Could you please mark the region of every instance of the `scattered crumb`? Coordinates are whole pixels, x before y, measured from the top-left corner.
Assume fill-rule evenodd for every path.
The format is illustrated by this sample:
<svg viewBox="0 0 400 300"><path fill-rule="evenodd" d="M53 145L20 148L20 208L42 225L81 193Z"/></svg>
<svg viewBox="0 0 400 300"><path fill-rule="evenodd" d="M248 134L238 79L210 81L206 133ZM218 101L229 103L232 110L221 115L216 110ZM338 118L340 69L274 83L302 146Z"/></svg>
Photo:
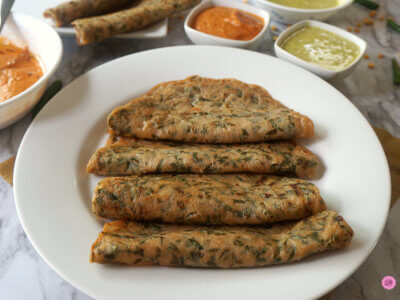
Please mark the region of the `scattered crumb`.
<svg viewBox="0 0 400 300"><path fill-rule="evenodd" d="M384 54L380 54L382 53L378 54L379 59L380 58L384 58Z"/></svg>
<svg viewBox="0 0 400 300"><path fill-rule="evenodd" d="M278 37L279 36L273 36L273 40L276 41Z"/></svg>
<svg viewBox="0 0 400 300"><path fill-rule="evenodd" d="M365 54L364 57L365 59L369 59L369 55Z"/></svg>
<svg viewBox="0 0 400 300"><path fill-rule="evenodd" d="M386 19L382 16L378 18L380 21L384 21Z"/></svg>
<svg viewBox="0 0 400 300"><path fill-rule="evenodd" d="M352 29L349 25L347 28L347 31L352 32Z"/></svg>
<svg viewBox="0 0 400 300"><path fill-rule="evenodd" d="M369 14L370 17L375 17L377 13L377 11L376 10L372 10Z"/></svg>
<svg viewBox="0 0 400 300"><path fill-rule="evenodd" d="M178 19L181 20L185 19L184 18L184 15L178 15Z"/></svg>
<svg viewBox="0 0 400 300"><path fill-rule="evenodd" d="M365 18L364 20L364 24L369 25L373 25L374 23L374 21L368 18Z"/></svg>
<svg viewBox="0 0 400 300"><path fill-rule="evenodd" d="M277 31L277 27L274 25L272 25L271 28L273 31Z"/></svg>
<svg viewBox="0 0 400 300"><path fill-rule="evenodd" d="M359 33L360 33L360 32L359 28L354 28L354 32Z"/></svg>
<svg viewBox="0 0 400 300"><path fill-rule="evenodd" d="M292 26L291 24L287 24L286 27L288 28Z"/></svg>
<svg viewBox="0 0 400 300"><path fill-rule="evenodd" d="M357 23L356 26L358 27L362 27L362 23Z"/></svg>
<svg viewBox="0 0 400 300"><path fill-rule="evenodd" d="M375 67L374 64L375 63L370 62L367 64L368 68L373 69Z"/></svg>

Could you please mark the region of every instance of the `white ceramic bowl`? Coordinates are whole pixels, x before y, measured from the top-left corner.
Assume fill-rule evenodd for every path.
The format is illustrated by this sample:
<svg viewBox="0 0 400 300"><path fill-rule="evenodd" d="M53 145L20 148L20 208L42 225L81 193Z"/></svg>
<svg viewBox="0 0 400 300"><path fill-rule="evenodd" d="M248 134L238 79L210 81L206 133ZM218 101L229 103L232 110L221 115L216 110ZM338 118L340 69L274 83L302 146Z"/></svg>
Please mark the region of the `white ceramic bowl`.
<svg viewBox="0 0 400 300"><path fill-rule="evenodd" d="M270 20L270 16L266 11L258 9L252 6L238 2L226 0L210 0L201 3L192 9L192 10L187 17L184 24L184 29L188 37L194 44L205 45L210 45L225 46L241 48L254 49L262 42L263 38L267 32L267 30ZM204 33L192 28L191 25L198 14L204 10L214 6L224 6L239 9L261 17L264 21L264 26L260 33L254 38L248 41L241 41L223 38Z"/></svg>
<svg viewBox="0 0 400 300"><path fill-rule="evenodd" d="M365 41L347 31L332 25L317 21L310 20L306 20L297 23L292 26L280 34L274 45L275 53L277 57L293 63L301 67L310 71L324 79L329 80L343 78L349 75L355 68L366 51L367 45ZM313 26L321 28L336 34L352 42L359 47L360 51L358 56L350 65L343 69L339 70L331 70L303 60L286 51L281 47L286 38L296 31L305 26Z"/></svg>
<svg viewBox="0 0 400 300"><path fill-rule="evenodd" d="M8 18L0 35L6 37L18 46L23 47L28 46L29 51L39 59L43 70L43 76L37 82L21 93L3 102L0 102L0 129L5 127L16 121L28 113L38 101L44 92L49 79L53 74L59 65L62 55L63 49L61 40L59 36L52 27L41 21L29 16L17 13L11 13Z"/></svg>
<svg viewBox="0 0 400 300"><path fill-rule="evenodd" d="M299 21L309 19L324 20L342 10L352 4L354 0L341 0L340 5L331 8L323 9L303 9L290 7L271 2L267 0L254 0L254 5L268 11L273 19L279 22L285 23L292 24Z"/></svg>

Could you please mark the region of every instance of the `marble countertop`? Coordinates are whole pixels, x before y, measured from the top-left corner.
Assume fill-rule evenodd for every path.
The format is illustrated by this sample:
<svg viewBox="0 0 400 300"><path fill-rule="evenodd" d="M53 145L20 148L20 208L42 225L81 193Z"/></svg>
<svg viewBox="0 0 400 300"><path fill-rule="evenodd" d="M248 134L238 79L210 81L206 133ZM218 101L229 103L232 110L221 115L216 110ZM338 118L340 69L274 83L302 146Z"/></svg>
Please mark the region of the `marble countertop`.
<svg viewBox="0 0 400 300"><path fill-rule="evenodd" d="M91 299L63 279L36 253L24 232L18 219L14 203L12 188L0 176L0 299ZM353 74L344 80L331 83L353 102L372 125L382 127L395 136L400 137L400 86L396 86L392 83L391 58L396 56L400 61L400 34L386 27L386 23L373 18L377 21L371 26L362 26L359 35L368 42L368 60L364 59ZM355 273L333 291L331 299L400 299L400 200L391 211L386 227L377 245L369 257ZM170 21L170 32L166 38L154 40L139 40L111 39L99 44L82 47L78 46L73 37L63 37L64 53L62 62L53 79L61 79L65 85L87 71L103 63L125 55L149 49L177 45L191 44L183 32L182 21L178 17ZM29 115L16 123L0 131L0 162L16 154L20 142L33 117ZM344 12L331 18L328 22L343 28L354 27L368 15L369 10L355 4ZM381 0L378 16L391 16L400 21L400 0ZM398 286L393 290L387 291L381 287L381 279L387 275L395 276ZM274 33L270 32L258 52L273 55L273 37ZM374 62L375 69L368 69L367 62ZM378 58L379 53L385 54L385 59ZM284 25L275 24L281 29Z"/></svg>

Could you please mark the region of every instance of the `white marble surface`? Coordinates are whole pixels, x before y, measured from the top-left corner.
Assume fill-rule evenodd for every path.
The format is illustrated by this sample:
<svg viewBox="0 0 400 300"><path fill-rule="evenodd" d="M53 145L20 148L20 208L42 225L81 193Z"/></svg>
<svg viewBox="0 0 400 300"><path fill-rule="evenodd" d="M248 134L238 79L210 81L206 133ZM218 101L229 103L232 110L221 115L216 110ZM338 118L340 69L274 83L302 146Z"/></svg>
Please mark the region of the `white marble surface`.
<svg viewBox="0 0 400 300"><path fill-rule="evenodd" d="M20 224L15 208L12 188L0 177L0 299L91 299L62 279L35 251L26 236ZM400 34L387 28L384 22L377 21L373 26L363 26L359 35L368 42L369 61L364 60L351 76L333 84L354 103L372 124L386 129L394 135L400 138L400 87L392 84L391 57L399 58L400 48ZM400 202L392 210L384 232L373 252L361 267L347 280L334 290L331 299L400 299ZM77 46L73 38L63 38L64 48L64 59L53 79L60 79L66 84L80 75L98 65L118 57L144 50L166 46L188 44L190 43L183 33L181 20L175 18L171 23L172 29L168 37L160 40L126 40L112 39L100 44L83 47ZM16 154L21 138L32 120L29 115L17 123L0 131L0 162ZM355 4L344 13L330 18L329 23L346 28L362 21L368 14L368 10ZM400 23L400 0L382 0L378 15L395 17ZM393 275L398 281L397 287L390 292L383 289L380 283L382 278L387 275ZM272 34L270 34L259 51L271 55L273 50ZM371 70L366 66L368 61L375 62L375 69ZM379 53L386 55L384 59L376 58Z"/></svg>

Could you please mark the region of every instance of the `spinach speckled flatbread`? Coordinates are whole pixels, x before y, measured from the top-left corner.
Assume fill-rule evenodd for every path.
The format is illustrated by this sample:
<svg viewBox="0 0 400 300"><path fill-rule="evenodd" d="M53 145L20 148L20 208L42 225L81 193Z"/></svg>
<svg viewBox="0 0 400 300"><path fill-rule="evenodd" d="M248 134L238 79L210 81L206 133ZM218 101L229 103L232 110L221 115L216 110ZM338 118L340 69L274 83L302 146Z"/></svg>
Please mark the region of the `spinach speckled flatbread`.
<svg viewBox="0 0 400 300"><path fill-rule="evenodd" d="M261 227L238 227L234 226L222 227L213 227L186 225L153 224L124 221L116 221L105 224L103 230L93 245L91 252L91 261L99 263L119 263L133 265L141 265L154 264L166 266L226 268L258 267L281 263L286 263L300 260L315 253L347 247L351 242L353 231L343 218L333 211L325 211L300 221Z"/></svg>
<svg viewBox="0 0 400 300"><path fill-rule="evenodd" d="M109 177L99 182L95 190L92 202L92 210L97 216L116 219L140 221L152 221L189 224L216 225L228 225L261 224L289 220L297 220L313 215L326 209L325 203L320 196L318 188L311 183L300 179L252 174L232 174L216 175L184 174L174 175L165 174L161 175L146 175L123 177Z"/></svg>
<svg viewBox="0 0 400 300"><path fill-rule="evenodd" d="M93 154L87 166L87 172L99 175L126 175L160 173L237 173L245 172L260 173L292 174L304 178L314 178L319 161L317 157L309 150L301 146L288 142L255 143L239 144L188 144L161 142L154 142L146 140L131 138L123 138L109 146L103 147Z"/></svg>
<svg viewBox="0 0 400 300"><path fill-rule="evenodd" d="M157 85L144 95L135 99L123 106L114 109L108 118L109 128L112 134L120 136L129 136L146 139L157 139L204 143L230 143L261 142L279 139L288 139L300 137L312 137L314 133L313 122L308 118L286 107L271 97L267 91L259 86L246 84L234 79L212 79L193 76L184 80L167 82Z"/></svg>

